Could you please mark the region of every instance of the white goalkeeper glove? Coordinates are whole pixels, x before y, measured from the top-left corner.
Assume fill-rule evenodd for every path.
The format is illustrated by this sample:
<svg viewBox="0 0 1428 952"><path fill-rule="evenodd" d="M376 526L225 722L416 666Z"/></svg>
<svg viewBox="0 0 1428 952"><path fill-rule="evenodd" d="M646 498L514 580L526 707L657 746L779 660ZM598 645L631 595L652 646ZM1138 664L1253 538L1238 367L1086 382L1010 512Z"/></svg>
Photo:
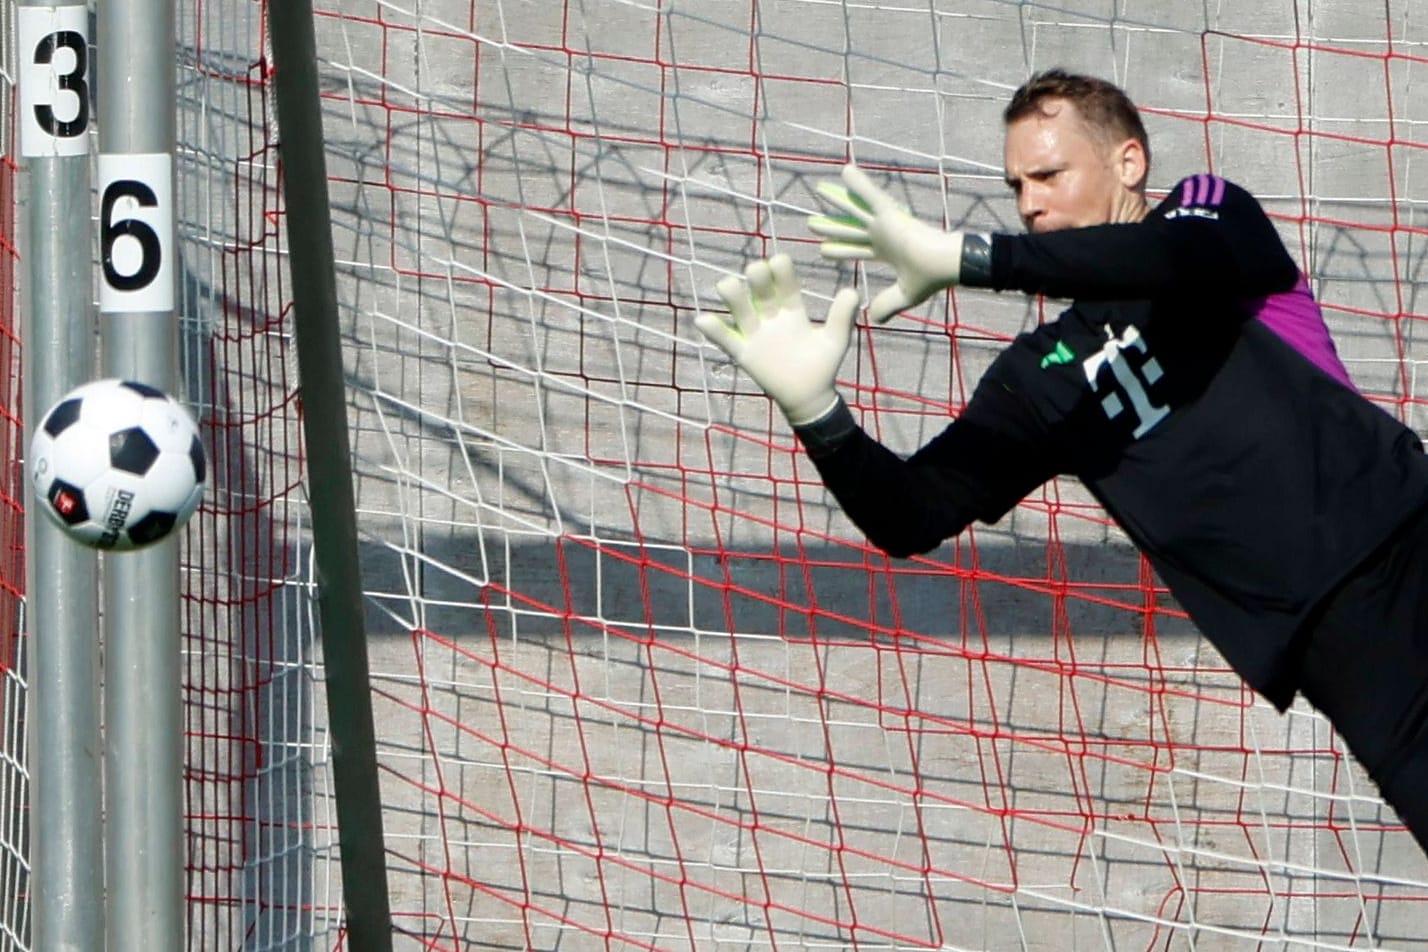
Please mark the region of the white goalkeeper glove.
<svg viewBox="0 0 1428 952"><path fill-rule="evenodd" d="M860 298L852 288L839 290L823 324L810 323L803 305L799 280L788 255L777 255L767 261L754 261L745 268L745 280L731 275L720 280L715 288L730 310L727 316L702 311L694 321L706 338L720 348L775 401L791 424L797 426L818 420L836 405L835 376L850 343L854 315Z"/></svg>
<svg viewBox="0 0 1428 952"><path fill-rule="evenodd" d="M922 303L937 291L960 282L964 237L961 231L947 232L916 219L887 193L872 182L862 170L850 163L842 169L843 186L833 182L819 183L818 194L846 214L837 216L813 216L808 219L809 228L824 241L819 248L824 257L839 260L879 260L892 266L898 276L895 284L876 294L869 307L869 317L881 324L898 312Z"/></svg>

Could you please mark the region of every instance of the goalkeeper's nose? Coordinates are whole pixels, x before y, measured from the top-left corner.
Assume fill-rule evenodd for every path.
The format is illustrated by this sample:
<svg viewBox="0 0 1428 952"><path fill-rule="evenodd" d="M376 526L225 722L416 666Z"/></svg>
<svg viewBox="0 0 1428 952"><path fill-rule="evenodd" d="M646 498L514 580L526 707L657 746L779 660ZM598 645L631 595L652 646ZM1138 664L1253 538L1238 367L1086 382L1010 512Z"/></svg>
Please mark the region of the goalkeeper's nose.
<svg viewBox="0 0 1428 952"><path fill-rule="evenodd" d="M1038 193L1035 189L1023 188L1017 197L1018 212L1025 228L1029 232L1036 232L1045 214L1045 206L1038 198Z"/></svg>

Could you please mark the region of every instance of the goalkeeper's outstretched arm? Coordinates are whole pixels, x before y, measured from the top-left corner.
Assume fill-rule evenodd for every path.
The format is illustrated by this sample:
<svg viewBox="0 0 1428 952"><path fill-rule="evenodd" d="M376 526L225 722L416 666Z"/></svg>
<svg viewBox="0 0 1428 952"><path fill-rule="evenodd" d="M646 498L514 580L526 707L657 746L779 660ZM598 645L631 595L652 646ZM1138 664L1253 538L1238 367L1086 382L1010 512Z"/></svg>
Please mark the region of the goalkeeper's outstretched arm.
<svg viewBox="0 0 1428 952"><path fill-rule="evenodd" d="M811 216L808 227L821 238L821 253L834 260L878 260L894 268L897 282L874 296L869 315L877 322L928 299L934 292L957 284L1081 299L1141 299L1187 295L1225 299L1263 297L1291 289L1300 272L1258 202L1242 188L1213 176L1195 176L1178 184L1167 200L1140 221L1102 224L1031 234L987 234L941 230L914 217L852 164L843 170L843 184L823 183L818 192L842 214Z"/></svg>
<svg viewBox="0 0 1428 952"><path fill-rule="evenodd" d="M979 392L963 416L908 459L899 456L864 432L841 399L823 418L794 428L826 485L844 512L877 548L897 558L926 553L966 529L974 520L993 524L1026 495L1056 473L1042 450L1046 444L1031 434L987 424L989 393Z"/></svg>
<svg viewBox="0 0 1428 952"><path fill-rule="evenodd" d="M1106 224L1033 234L998 234L991 237L985 287L1085 300L1149 299L1172 297L1235 299L1264 297L1292 289L1300 273L1262 207L1248 192L1232 183L1209 176L1195 176L1177 185L1170 197L1139 222ZM1197 188L1196 179L1212 179L1214 187Z"/></svg>
<svg viewBox="0 0 1428 952"><path fill-rule="evenodd" d="M781 254L769 260L750 263L743 278L728 276L716 285L729 313L704 312L695 321L700 331L748 374L783 411L842 509L876 546L898 558L925 552L965 529L973 520L993 522L1055 472L1045 449L1048 443L1032 415L1002 386L979 387L961 418L907 460L873 439L860 427L834 385L836 372L850 343L857 293L848 288L837 292L824 323L809 321L802 303L800 286L789 257Z"/></svg>

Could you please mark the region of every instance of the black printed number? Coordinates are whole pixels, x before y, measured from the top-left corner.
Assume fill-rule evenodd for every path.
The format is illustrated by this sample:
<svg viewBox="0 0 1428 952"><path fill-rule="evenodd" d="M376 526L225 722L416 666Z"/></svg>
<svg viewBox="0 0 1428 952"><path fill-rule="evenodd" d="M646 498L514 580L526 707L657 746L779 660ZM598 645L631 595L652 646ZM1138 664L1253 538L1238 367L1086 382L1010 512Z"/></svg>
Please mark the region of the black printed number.
<svg viewBox="0 0 1428 952"><path fill-rule="evenodd" d="M106 281L115 290L128 292L142 289L151 283L159 273L162 257L161 241L154 229L146 222L132 218L113 221L114 206L120 198L130 197L142 207L157 207L158 201L153 189L143 183L133 180L116 180L104 190L100 222L103 269ZM113 262L113 252L116 241L125 237L133 239L139 243L142 253L139 267L131 274L121 274Z"/></svg>
<svg viewBox="0 0 1428 952"><path fill-rule="evenodd" d="M58 120L50 103L34 105L35 116L41 127L52 137L69 138L79 136L86 131L89 117L88 92L85 76L87 65L87 49L84 35L72 30L63 30L45 36L36 47L34 61L37 65L46 66L51 64L57 50L66 48L72 51L74 58L74 67L70 72L57 74L58 89L74 94L78 102L77 115L71 120Z"/></svg>

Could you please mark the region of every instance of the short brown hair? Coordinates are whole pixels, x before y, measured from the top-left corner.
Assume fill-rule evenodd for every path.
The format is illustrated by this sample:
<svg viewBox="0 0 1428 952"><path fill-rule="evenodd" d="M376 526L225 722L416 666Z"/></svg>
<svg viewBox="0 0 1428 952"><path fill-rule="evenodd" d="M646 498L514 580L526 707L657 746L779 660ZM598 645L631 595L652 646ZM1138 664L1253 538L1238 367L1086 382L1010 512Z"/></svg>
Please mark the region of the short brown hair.
<svg viewBox="0 0 1428 952"><path fill-rule="evenodd" d="M1060 68L1052 68L1035 74L1014 93L1003 114L1004 122L1008 125L1035 112L1044 112L1045 101L1052 99L1063 99L1074 104L1079 114L1094 132L1122 141L1129 138L1136 139L1143 148L1148 166L1150 159L1150 147L1147 134L1137 108L1124 91L1110 82L1094 77L1072 73Z"/></svg>

